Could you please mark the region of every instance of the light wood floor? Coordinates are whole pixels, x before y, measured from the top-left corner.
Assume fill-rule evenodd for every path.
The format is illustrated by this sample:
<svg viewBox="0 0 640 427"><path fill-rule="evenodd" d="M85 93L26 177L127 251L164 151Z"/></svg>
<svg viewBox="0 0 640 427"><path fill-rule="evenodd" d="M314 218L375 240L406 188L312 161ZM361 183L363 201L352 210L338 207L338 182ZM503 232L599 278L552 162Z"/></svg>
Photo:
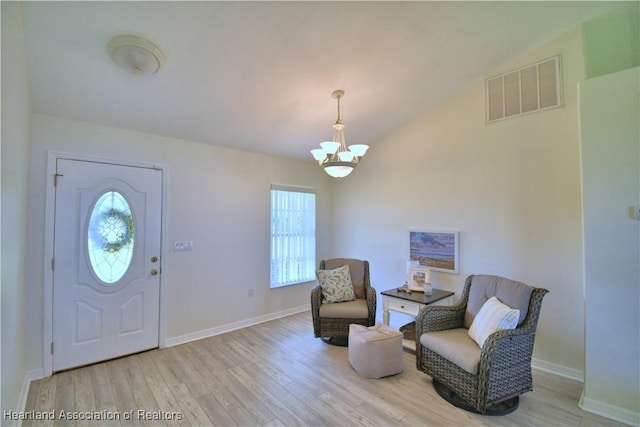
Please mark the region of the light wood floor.
<svg viewBox="0 0 640 427"><path fill-rule="evenodd" d="M120 420L91 421L69 420L24 421L22 425L109 425L259 426L359 426L474 426L478 425L541 426L606 426L619 424L580 410L577 405L582 387L581 383L541 372L534 372L534 391L523 395L518 411L500 418L471 414L453 407L441 399L432 388L430 377L416 370L414 353L403 351L405 368L403 373L382 379L367 379L354 372L348 362L348 348L328 345L313 337L311 315L302 313L229 333L174 347L155 350L56 374L31 383L26 410L44 413L66 411L69 415L92 414L120 416ZM138 410L149 416L181 419L149 420L139 419ZM132 414L132 419L125 420L125 414Z"/></svg>

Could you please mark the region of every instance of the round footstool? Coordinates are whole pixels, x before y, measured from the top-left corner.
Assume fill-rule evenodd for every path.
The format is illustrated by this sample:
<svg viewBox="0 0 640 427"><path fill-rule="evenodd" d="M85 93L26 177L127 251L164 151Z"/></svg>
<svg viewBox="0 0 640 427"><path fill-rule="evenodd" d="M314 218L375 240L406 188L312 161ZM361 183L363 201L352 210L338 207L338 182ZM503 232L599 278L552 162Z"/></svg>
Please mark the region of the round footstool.
<svg viewBox="0 0 640 427"><path fill-rule="evenodd" d="M349 362L353 369L361 375L368 378L379 378L403 372L402 345L403 334L399 331L391 328L383 324L377 324L371 327L354 324L349 325L348 350L348 354Z"/></svg>

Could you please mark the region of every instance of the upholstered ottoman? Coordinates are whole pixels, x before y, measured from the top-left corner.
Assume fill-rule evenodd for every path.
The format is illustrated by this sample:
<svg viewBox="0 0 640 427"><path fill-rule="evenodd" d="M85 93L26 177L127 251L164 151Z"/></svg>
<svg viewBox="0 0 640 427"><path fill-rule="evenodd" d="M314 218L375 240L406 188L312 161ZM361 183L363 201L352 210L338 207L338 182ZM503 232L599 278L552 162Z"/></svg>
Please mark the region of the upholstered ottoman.
<svg viewBox="0 0 640 427"><path fill-rule="evenodd" d="M370 378L379 378L399 373L403 371L402 345L403 334L399 331L391 328L383 324L377 324L371 327L354 324L349 325L348 350L348 354L349 362L355 371L361 375Z"/></svg>

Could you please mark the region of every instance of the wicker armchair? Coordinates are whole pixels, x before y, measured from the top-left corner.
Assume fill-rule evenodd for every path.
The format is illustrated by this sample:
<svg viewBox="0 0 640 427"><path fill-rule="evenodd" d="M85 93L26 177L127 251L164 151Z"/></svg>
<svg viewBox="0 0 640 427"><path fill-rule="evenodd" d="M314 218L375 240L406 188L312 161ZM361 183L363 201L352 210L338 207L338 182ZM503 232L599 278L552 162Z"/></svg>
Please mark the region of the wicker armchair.
<svg viewBox="0 0 640 427"><path fill-rule="evenodd" d="M335 341L341 345L346 345L344 340L348 338L350 324L357 324L367 326L375 325L376 307L376 290L370 285L369 261L363 260L340 258L323 260L318 267L322 270L332 270L348 264L355 293L356 300L352 301L328 304L322 304L322 292L319 283L311 290L311 304L314 332L315 338L321 338L325 341L331 343Z"/></svg>
<svg viewBox="0 0 640 427"><path fill-rule="evenodd" d="M442 397L458 407L483 414L502 414L511 412L518 407L519 395L532 390L531 361L537 324L543 297L548 291L496 276L472 275L467 278L461 299L454 307L428 306L422 309L416 319L416 368L432 377L434 387ZM482 348L468 336L468 329L484 302L494 295L509 307L521 309L516 329L499 330L488 337ZM463 362L459 357L467 357Z"/></svg>

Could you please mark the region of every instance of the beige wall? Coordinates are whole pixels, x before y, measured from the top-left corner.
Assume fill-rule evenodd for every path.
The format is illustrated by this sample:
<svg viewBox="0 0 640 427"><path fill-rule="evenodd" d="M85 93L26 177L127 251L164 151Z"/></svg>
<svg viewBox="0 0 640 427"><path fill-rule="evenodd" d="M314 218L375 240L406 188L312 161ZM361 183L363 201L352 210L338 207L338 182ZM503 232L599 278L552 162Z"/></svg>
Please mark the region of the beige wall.
<svg viewBox="0 0 640 427"><path fill-rule="evenodd" d="M594 412L610 412L610 408L619 408L617 419L635 425L640 423L640 335L637 328L640 324L640 222L629 212L631 206L640 204L640 69L636 68L588 80L580 85L582 160L584 211L584 225L586 341L586 358L585 385L582 402L583 407Z"/></svg>
<svg viewBox="0 0 640 427"><path fill-rule="evenodd" d="M495 72L497 74L560 54L564 84L564 107L510 119L487 125L484 116L484 82L480 81L471 87L372 144L367 156L349 179L335 183L333 205L333 255L361 257L371 260L372 283L378 291L401 285L405 280L405 262L408 257L408 229L454 229L460 231L460 274L432 273L432 280L436 287L452 290L460 294L466 275L477 273L498 274L551 290L543 303L534 356L539 365L579 378L584 370L584 318L582 256L580 167L577 92L576 84L584 78L580 29L576 29L545 46L525 55Z"/></svg>
<svg viewBox="0 0 640 427"><path fill-rule="evenodd" d="M318 222L317 255L328 256L330 245L330 181L318 167L310 162L304 162L245 152L181 140L35 114L33 126L29 226L31 230L27 238L27 251L34 255L27 277L31 318L28 335L37 343L28 357L31 366L41 366L42 353L43 269L43 243L45 216L45 181L47 150L53 150L163 164L168 166L167 256L163 279L167 288L166 338L172 344L214 328L308 305L310 289L314 283L275 289L269 289L270 184L274 183L312 187L317 190ZM172 251L175 240L193 240L193 252L181 253ZM249 298L249 289L254 289L254 296Z"/></svg>
<svg viewBox="0 0 640 427"><path fill-rule="evenodd" d="M25 242L28 187L29 144L31 121L31 109L24 51L24 39L22 25L21 7L19 2L1 2L2 27L2 79L1 192L2 196L1 229L2 242L1 255L1 323L2 327L1 360L2 379L1 384L1 409L18 410L25 398L20 392L29 367L25 356L31 348L27 334L26 319L29 315L25 282L26 258Z"/></svg>

